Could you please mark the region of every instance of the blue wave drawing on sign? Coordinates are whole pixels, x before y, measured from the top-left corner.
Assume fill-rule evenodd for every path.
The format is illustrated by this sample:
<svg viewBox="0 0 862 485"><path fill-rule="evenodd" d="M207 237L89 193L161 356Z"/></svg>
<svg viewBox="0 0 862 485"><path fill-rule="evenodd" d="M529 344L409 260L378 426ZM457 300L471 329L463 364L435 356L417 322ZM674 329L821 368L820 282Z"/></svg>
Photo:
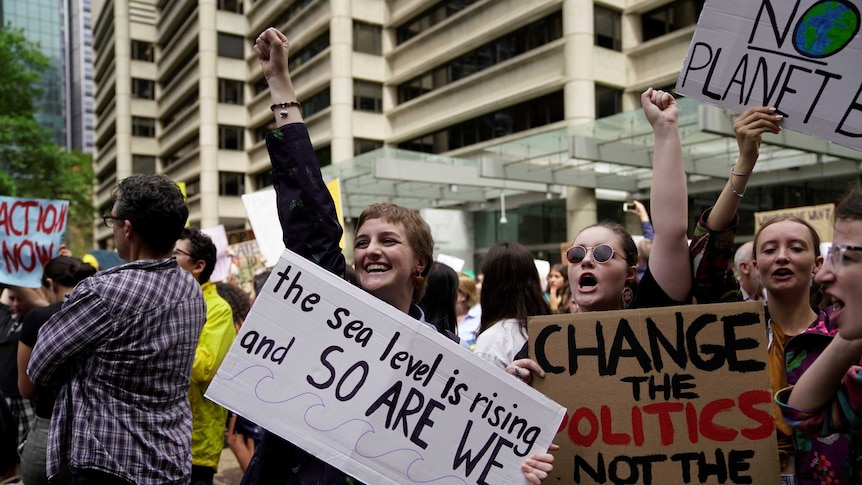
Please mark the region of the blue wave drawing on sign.
<svg viewBox="0 0 862 485"><path fill-rule="evenodd" d="M418 467L425 461L424 456L416 450L408 448L394 448L376 452L369 449L363 451L363 443L375 442L371 438L377 435L376 431L372 423L360 418L351 418L337 424L328 426L314 423L313 410L323 410L325 415L326 405L325 400L319 395L313 392L302 392L283 399L275 399L264 397L268 392L269 385L275 383L275 378L272 372L268 367L261 365L251 365L240 370L233 375L229 375L220 368L215 378L226 381L232 381L244 374L254 369L262 369L264 373L253 386L255 397L258 401L268 404L284 404L298 399L302 397L313 397L314 402L307 407L303 415L303 421L310 428L321 433L332 433L351 424L358 424L360 428L366 428L358 435L352 449L361 457L372 460L399 453L408 453L417 456L405 468L403 473L412 483L423 484L438 482L442 480L450 481L454 479L463 484L467 485L467 481L457 475L444 475L426 479L421 479L413 475L414 466ZM386 442L386 436L380 434L378 442Z"/></svg>

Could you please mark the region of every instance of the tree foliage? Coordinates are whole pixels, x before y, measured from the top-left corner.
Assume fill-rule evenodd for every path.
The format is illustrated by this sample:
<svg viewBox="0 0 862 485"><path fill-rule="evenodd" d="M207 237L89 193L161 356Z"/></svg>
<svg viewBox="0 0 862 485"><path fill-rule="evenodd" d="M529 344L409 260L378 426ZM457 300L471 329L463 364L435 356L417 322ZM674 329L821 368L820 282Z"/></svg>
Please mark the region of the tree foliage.
<svg viewBox="0 0 862 485"><path fill-rule="evenodd" d="M0 28L0 105L0 186L0 194L19 197L69 200L70 204L67 238L71 246L86 245L78 248L82 252L90 247L92 239L92 226L94 211L92 200L93 173L91 156L77 152L69 152L52 142L52 135L49 129L42 126L35 120L35 101L41 94L39 83L41 75L50 65L50 60L40 52L37 45L27 41L22 32L8 25Z"/></svg>

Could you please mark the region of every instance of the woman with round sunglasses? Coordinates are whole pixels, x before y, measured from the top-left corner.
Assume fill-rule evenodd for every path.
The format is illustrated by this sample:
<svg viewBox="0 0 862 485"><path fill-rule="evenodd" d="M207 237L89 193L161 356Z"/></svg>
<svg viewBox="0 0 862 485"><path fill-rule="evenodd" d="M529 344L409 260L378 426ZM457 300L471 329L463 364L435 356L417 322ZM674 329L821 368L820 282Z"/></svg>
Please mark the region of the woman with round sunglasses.
<svg viewBox="0 0 862 485"><path fill-rule="evenodd" d="M829 323L838 330L828 338L821 337L820 341L826 340L825 348L813 356L804 356L805 363L809 364L794 385L778 392L775 397L785 421L796 428L797 436L802 432L813 437L811 443L835 442L837 436L851 441L850 450L844 454L834 453L820 453L818 462L836 466L836 470L826 470L835 483L858 483L862 472L862 449L859 432L862 428L862 323L862 287L859 283L862 278L862 191L856 186L843 200L836 209L832 245L822 267L814 279L823 286L824 293L831 302Z"/></svg>
<svg viewBox="0 0 862 485"><path fill-rule="evenodd" d="M567 251L569 288L572 296L573 306L579 313L583 312L680 305L689 303L692 283L692 269L688 252L687 227L687 185L678 126L678 106L671 94L650 88L640 95L644 113L653 129L654 137L654 159L651 194L654 234L653 246L648 266L641 281L637 279L637 248L630 234L618 223L606 221L587 227L578 233L571 248ZM530 384L533 374L543 377L544 373L540 366L528 357L528 345L524 344L512 363L506 366L506 372Z"/></svg>
<svg viewBox="0 0 862 485"><path fill-rule="evenodd" d="M286 247L332 272L344 276L346 271L345 259L339 246L342 230L337 220L334 202L325 187L290 76L287 61L289 41L280 31L270 27L257 38L254 48L270 90L273 114L278 128L267 136L267 146L273 167L273 182ZM390 203L378 203L365 208L358 219L354 241L354 266L358 282L368 293L429 326L417 304L424 291L426 277L433 263L433 240L429 226L415 211ZM252 459L241 483L267 485L275 483L320 484L350 484L358 482L339 470L275 435L267 432ZM522 465L523 474L531 483L538 484L547 477L552 468L553 455L546 453L532 455Z"/></svg>
<svg viewBox="0 0 862 485"><path fill-rule="evenodd" d="M640 284L637 280L637 248L630 235L621 225L611 222L602 222L583 229L576 237L572 247L567 252L569 285L580 312L675 305L688 303L692 280L686 233L688 200L678 125L678 109L674 98L668 93L650 88L641 97L644 112L654 131L654 161L650 202L655 234L648 267Z"/></svg>

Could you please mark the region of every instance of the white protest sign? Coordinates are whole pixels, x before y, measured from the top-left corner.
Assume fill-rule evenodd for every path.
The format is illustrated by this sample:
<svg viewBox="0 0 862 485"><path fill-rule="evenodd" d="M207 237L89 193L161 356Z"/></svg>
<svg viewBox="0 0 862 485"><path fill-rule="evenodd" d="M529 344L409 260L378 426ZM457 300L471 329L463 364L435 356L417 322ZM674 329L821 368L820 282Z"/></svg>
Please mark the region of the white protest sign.
<svg viewBox="0 0 862 485"><path fill-rule="evenodd" d="M859 0L706 0L676 87L678 93L739 113L747 107L761 105L772 106L785 116L784 127L856 149L862 149L862 41L857 35L860 25Z"/></svg>
<svg viewBox="0 0 862 485"><path fill-rule="evenodd" d="M265 258L267 267L272 267L278 260L284 248L282 227L278 218L276 195L274 187L249 194L244 194L242 197L246 212L253 229L261 252Z"/></svg>
<svg viewBox="0 0 862 485"><path fill-rule="evenodd" d="M230 269L231 257L227 254L228 242L224 226L220 225L209 228L204 228L200 231L209 236L216 248L216 260L215 267L210 277L210 281L215 282L219 282L225 280L229 277Z"/></svg>
<svg viewBox="0 0 862 485"><path fill-rule="evenodd" d="M549 447L566 410L523 383L478 358L421 323L286 249L273 271L205 396L266 428L365 483L506 484L527 483L519 467L526 458Z"/></svg>

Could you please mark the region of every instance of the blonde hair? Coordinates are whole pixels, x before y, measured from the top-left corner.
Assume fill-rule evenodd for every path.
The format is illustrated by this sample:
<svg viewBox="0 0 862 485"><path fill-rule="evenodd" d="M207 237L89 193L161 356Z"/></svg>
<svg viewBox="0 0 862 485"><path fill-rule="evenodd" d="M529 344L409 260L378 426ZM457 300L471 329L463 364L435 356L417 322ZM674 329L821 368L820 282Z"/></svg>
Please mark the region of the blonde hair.
<svg viewBox="0 0 862 485"><path fill-rule="evenodd" d="M479 296L477 286L473 278L465 274L461 273L458 277L459 282L457 290L465 295L464 306L469 309L479 302Z"/></svg>

